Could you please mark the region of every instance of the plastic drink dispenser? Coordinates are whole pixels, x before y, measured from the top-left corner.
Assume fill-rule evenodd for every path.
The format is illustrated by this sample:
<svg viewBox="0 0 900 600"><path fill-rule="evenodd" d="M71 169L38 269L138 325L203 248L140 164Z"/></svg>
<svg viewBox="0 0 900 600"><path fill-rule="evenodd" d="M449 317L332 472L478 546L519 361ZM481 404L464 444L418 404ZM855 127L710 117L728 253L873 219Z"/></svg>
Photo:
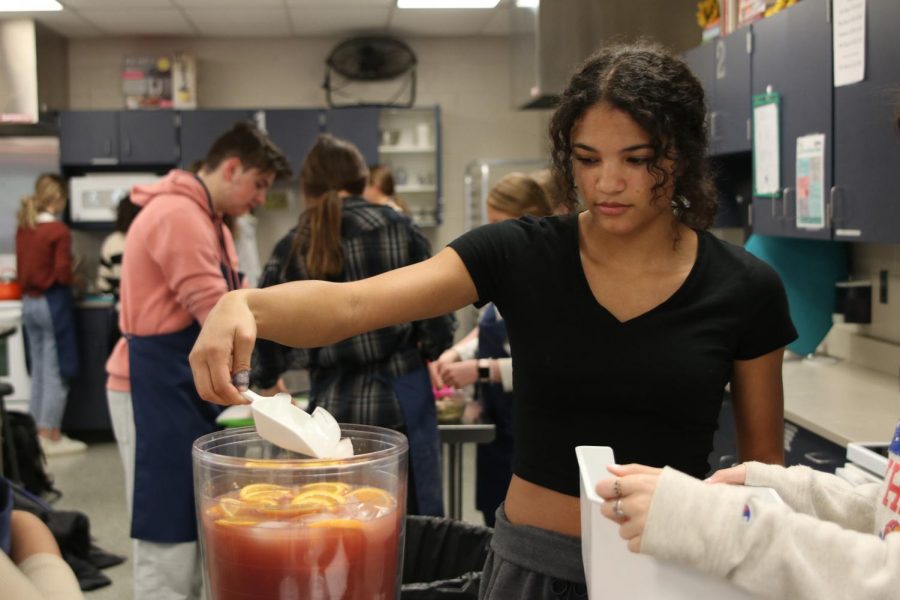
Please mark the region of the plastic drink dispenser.
<svg viewBox="0 0 900 600"><path fill-rule="evenodd" d="M286 451L262 439L252 427L227 430L203 436L193 446L194 484L206 589L211 600L305 600L334 599L357 600L393 600L399 598L404 530L408 456L407 440L402 434L383 428L360 425L341 425L341 436L351 438L356 455L345 459L316 459Z"/></svg>

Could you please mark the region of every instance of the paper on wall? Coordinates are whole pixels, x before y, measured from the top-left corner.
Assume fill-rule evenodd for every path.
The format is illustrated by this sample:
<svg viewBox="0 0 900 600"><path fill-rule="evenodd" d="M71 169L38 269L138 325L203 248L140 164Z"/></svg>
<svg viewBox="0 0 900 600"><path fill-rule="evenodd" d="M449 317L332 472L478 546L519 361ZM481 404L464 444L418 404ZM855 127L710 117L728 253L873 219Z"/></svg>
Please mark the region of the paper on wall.
<svg viewBox="0 0 900 600"><path fill-rule="evenodd" d="M753 146L754 170L754 194L759 195L774 195L780 192L780 160L778 103L772 102L755 106L753 114L754 133Z"/></svg>
<svg viewBox="0 0 900 600"><path fill-rule="evenodd" d="M825 211L824 182L825 134L813 134L797 138L796 165L796 227L804 229L822 229L826 226Z"/></svg>
<svg viewBox="0 0 900 600"><path fill-rule="evenodd" d="M833 53L834 59L833 70L834 88L859 82L864 79L866 58L865 51L866 25L866 0L833 0Z"/></svg>

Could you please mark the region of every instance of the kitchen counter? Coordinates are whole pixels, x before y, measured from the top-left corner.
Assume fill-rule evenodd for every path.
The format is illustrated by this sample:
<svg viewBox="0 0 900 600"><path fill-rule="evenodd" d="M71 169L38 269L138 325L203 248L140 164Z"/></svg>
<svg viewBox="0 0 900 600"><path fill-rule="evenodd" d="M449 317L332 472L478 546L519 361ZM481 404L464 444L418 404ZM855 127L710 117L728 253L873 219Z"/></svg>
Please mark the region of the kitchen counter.
<svg viewBox="0 0 900 600"><path fill-rule="evenodd" d="M785 419L811 431L839 445L846 446L849 442L868 441L880 441L888 439L900 415L900 384L897 377L857 366L844 361L831 364L805 360L785 361L783 368L785 407Z"/></svg>

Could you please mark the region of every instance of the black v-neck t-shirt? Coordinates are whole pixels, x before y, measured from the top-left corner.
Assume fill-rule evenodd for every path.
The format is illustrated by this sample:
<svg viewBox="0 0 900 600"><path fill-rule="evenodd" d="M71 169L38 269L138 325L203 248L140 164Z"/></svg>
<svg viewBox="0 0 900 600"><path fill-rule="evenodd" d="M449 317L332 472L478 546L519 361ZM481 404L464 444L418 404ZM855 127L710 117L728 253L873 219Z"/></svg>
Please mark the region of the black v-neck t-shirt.
<svg viewBox="0 0 900 600"><path fill-rule="evenodd" d="M574 449L580 445L611 446L619 464L635 462L655 466L669 465L699 478L709 472L709 455L726 384L730 379L733 361L753 359L788 344L796 338L782 281L771 267L739 247L720 240L708 232L699 230L696 262L682 286L663 303L632 319L621 323L595 299L584 274L579 251L578 219L577 215L538 219L530 217L484 226L464 234L449 245L460 255L478 291L478 306L494 301L506 322L513 361L515 454L514 473L525 480L570 495L579 496L578 470Z"/></svg>

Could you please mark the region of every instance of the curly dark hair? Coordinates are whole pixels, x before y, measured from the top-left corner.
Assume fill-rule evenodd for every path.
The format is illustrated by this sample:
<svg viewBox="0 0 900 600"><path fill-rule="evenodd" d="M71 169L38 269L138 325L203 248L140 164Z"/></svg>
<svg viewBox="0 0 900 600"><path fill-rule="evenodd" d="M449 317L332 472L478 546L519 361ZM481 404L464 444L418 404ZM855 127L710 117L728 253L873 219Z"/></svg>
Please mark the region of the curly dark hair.
<svg viewBox="0 0 900 600"><path fill-rule="evenodd" d="M674 162L674 183L673 206L676 217L687 226L698 229L706 229L712 224L717 210L717 198L707 158L708 131L706 121L706 108L702 86L685 64L656 44L642 41L637 43L611 45L600 49L577 68L561 98L551 120L549 129L552 146L553 172L561 191L561 202L571 210L576 210L577 204L572 168L572 131L588 109L600 103L604 103L627 114L650 136L654 154L647 168L656 179L653 190L655 195L668 184L670 175L660 165L666 158Z"/></svg>

